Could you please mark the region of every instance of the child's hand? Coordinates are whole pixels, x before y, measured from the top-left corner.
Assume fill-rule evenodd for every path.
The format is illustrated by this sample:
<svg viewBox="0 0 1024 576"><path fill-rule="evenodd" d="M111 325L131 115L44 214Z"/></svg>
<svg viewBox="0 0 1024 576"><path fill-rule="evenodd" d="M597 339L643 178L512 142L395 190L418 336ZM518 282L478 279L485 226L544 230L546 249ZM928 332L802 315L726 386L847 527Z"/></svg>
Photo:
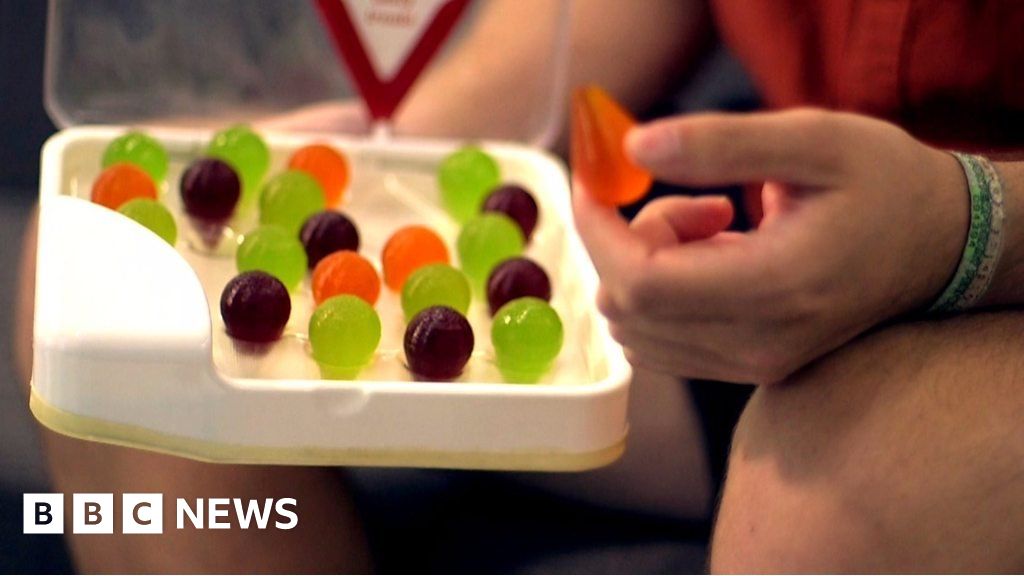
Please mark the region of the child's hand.
<svg viewBox="0 0 1024 576"><path fill-rule="evenodd" d="M924 145L890 124L858 115L803 110L779 113L677 117L637 128L627 136L626 153L663 181L697 186L767 181L762 192L765 216L757 230L744 234L725 231L733 211L726 198L669 198L653 201L628 225L614 209L597 204L577 183L574 204L578 229L602 277L598 306L609 319L613 336L626 348L629 361L678 376L772 384L887 318L928 305L950 280L963 248L968 221L968 197L963 175L954 157Z"/></svg>

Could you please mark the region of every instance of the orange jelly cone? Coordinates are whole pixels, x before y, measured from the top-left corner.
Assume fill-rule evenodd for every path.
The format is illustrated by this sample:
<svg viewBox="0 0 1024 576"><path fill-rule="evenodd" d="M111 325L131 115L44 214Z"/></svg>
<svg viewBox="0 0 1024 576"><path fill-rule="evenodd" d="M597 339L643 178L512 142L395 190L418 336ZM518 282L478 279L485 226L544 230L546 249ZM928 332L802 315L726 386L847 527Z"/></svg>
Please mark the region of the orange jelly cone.
<svg viewBox="0 0 1024 576"><path fill-rule="evenodd" d="M570 159L575 179L600 203L615 206L628 205L640 200L650 188L653 179L649 173L631 162L626 156L623 148L625 135L636 123L632 116L599 87L589 86L576 89L572 97Z"/></svg>

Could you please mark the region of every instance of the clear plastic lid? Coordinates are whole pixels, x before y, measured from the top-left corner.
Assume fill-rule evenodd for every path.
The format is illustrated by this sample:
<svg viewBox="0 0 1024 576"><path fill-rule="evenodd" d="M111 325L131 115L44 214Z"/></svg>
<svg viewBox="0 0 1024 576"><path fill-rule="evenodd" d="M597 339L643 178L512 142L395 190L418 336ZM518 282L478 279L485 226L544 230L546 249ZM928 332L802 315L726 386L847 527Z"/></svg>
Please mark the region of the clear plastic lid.
<svg viewBox="0 0 1024 576"><path fill-rule="evenodd" d="M216 127L237 121L256 122L293 131L328 131L365 134L393 123L395 134L458 139L499 139L543 146L552 143L562 119L565 92L567 0L78 0L50 0L45 81L46 106L52 119L61 127L83 124L170 125ZM502 25L508 10L528 11L530 24L527 30L510 30ZM528 55L501 49L509 34L528 35Z"/></svg>

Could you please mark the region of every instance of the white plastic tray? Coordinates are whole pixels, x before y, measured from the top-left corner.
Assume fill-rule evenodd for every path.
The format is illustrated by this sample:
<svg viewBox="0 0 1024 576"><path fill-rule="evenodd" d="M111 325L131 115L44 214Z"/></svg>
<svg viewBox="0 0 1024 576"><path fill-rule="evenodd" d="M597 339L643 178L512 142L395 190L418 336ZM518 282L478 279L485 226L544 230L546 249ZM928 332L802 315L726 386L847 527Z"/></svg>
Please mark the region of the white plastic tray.
<svg viewBox="0 0 1024 576"><path fill-rule="evenodd" d="M354 381L321 380L302 339L312 306L307 283L293 297L293 314L284 339L262 358L236 353L218 312L220 290L235 273L233 258L213 257L191 249L186 240L188 223L179 218L179 240L175 249L129 219L88 201L91 183L99 172L102 149L125 127L68 128L51 139L43 150L34 348L32 411L43 424L63 434L219 462L405 466L537 470L582 470L613 462L624 449L630 368L593 305L598 278L573 228L566 173L558 161L529 147L486 142L482 145L498 159L505 180L519 182L534 190L541 205L541 223L527 252L552 274L555 305L566 327L565 347L551 373L537 385L505 384L493 364L485 302L475 299L469 314L478 346L462 378L452 383L414 382L402 364L402 320L398 295L384 288L377 306L385 330L375 362ZM353 176L342 210L354 219L362 237L361 253L379 266L380 249L392 231L405 224L420 223L436 228L452 249L458 228L437 206L436 163L456 146L449 142L377 142L319 138L343 150L350 158ZM172 162L162 200L178 211L177 180L187 163L201 153L211 133L191 130L149 131L169 148ZM282 169L291 151L312 141L308 136L265 134L273 152L271 174ZM237 224L244 231L249 223L243 216Z"/></svg>

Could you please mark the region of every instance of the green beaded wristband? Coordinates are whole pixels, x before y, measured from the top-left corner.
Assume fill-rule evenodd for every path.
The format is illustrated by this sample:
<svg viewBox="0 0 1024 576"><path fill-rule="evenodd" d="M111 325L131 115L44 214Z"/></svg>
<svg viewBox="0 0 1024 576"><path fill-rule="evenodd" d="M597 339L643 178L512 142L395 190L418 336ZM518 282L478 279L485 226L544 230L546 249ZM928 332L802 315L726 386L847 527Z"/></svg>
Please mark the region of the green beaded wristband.
<svg viewBox="0 0 1024 576"><path fill-rule="evenodd" d="M942 313L961 312L978 304L990 285L1002 250L1003 231L1005 215L1002 183L993 165L984 157L953 152L953 156L960 162L967 179L970 196L970 222L967 239L962 257L952 280L930 309L929 313Z"/></svg>

